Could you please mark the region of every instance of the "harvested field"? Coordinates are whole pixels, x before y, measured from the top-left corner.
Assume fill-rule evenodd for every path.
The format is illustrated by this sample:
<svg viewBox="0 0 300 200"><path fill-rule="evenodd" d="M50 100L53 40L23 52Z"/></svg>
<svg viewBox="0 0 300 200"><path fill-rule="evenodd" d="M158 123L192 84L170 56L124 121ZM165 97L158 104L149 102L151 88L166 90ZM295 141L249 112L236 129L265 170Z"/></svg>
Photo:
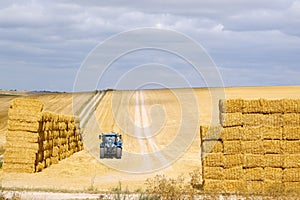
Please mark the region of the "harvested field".
<svg viewBox="0 0 300 200"><path fill-rule="evenodd" d="M164 174L170 177L174 177L181 173L194 169L199 168L200 157L199 153L200 145L199 133L197 133L195 141L179 160L173 163L167 168L148 174L133 175L125 172L121 172L110 168L99 162L86 151L79 152L55 165L53 165L39 173L33 174L29 174L2 173L2 187L40 188L47 189L68 190L87 189L92 187L99 190L109 190L117 185L119 180L122 184L122 188L128 186L128 189L133 190L143 187L144 180L156 174ZM147 110L148 122L154 119L151 115L150 107L155 116L159 116L160 111L154 105L158 104L163 106L163 111L162 119L160 117L153 123L158 125L161 120L166 116L166 121L164 121L164 127L154 139L158 150L171 142L169 138L173 138L181 121L180 115L181 109L175 96L167 90L152 90L143 92L145 108ZM96 114L96 118L100 125L102 132L114 130L119 131L125 135L124 140L124 145L129 152L152 152L155 147L146 141L144 151L140 147L139 140L132 138L130 129L124 129L122 123L119 119L130 117L133 121L135 114L135 97L133 97L133 105L130 116L117 112L113 113L110 101L113 96L105 95L98 107ZM225 88L226 98L230 98L255 99L259 98L274 99L281 99L300 98L300 87L248 87L243 88ZM202 125L218 124L219 120L218 115L218 108L211 113L211 105L218 107L218 101L211 101L209 93L207 89L195 89L196 94L199 104L199 115L195 123L199 120ZM42 100L45 104L44 110L66 114L72 114L72 95L68 94L53 94L49 95L38 95L30 98ZM233 181L227 183L227 188L232 188L232 185L239 185L239 187L252 188L254 193L262 189L260 181L254 181L245 185ZM224 191L224 183L210 179L210 183L207 187ZM85 94L77 94L81 100L76 101L80 108L93 94L89 93ZM87 123L86 131L90 133L97 129L98 125L91 121ZM187 98L183 103L189 106L189 112L196 112L197 106L190 104ZM292 190L291 182L286 182L285 185L286 190ZM118 92L117 98L123 98L127 91ZM292 113L295 107L291 104L288 112ZM1 131L3 144L4 144L5 132ZM8 107L3 105L3 112L8 111ZM227 136L233 140L237 140L236 136ZM185 132L190 132L189 128L185 126ZM121 107L126 106L119 103L115 103ZM211 115L218 116L211 119ZM185 94L183 89L180 93ZM139 112L144 113L142 108ZM7 128L6 123L3 130ZM249 154L253 153L249 150Z"/></svg>

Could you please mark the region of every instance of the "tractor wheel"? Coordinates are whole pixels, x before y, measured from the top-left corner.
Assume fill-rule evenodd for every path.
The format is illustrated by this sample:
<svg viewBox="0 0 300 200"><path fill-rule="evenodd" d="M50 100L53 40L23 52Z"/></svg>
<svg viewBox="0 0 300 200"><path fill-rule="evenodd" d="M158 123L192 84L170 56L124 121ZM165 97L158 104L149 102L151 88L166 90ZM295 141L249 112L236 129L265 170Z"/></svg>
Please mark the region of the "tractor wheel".
<svg viewBox="0 0 300 200"><path fill-rule="evenodd" d="M122 148L119 148L118 146L116 156L117 159L121 159L122 153Z"/></svg>
<svg viewBox="0 0 300 200"><path fill-rule="evenodd" d="M100 159L103 159L105 156L105 149L104 148L100 148Z"/></svg>

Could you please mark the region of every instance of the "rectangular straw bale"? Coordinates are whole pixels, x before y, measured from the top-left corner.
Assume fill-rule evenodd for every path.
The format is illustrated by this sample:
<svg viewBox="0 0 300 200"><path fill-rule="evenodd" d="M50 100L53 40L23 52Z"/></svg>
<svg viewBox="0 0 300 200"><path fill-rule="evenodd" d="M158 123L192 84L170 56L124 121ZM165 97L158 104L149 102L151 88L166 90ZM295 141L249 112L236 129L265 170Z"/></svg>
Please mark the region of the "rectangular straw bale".
<svg viewBox="0 0 300 200"><path fill-rule="evenodd" d="M283 181L286 182L300 182L300 168L287 168L289 169L284 169L283 172Z"/></svg>
<svg viewBox="0 0 300 200"><path fill-rule="evenodd" d="M51 165L51 157L50 157L44 160L44 167L47 168Z"/></svg>
<svg viewBox="0 0 300 200"><path fill-rule="evenodd" d="M229 168L233 167L240 166L243 164L243 155L241 154L235 154L233 155L224 155L224 168Z"/></svg>
<svg viewBox="0 0 300 200"><path fill-rule="evenodd" d="M7 148L4 154L4 161L9 158L15 159L21 157L25 159L35 159L36 157L37 150L28 149L22 148L9 148L8 150Z"/></svg>
<svg viewBox="0 0 300 200"><path fill-rule="evenodd" d="M268 194L273 193L273 194L278 193L282 193L284 190L284 185L281 181L277 180L265 180L264 183L264 193Z"/></svg>
<svg viewBox="0 0 300 200"><path fill-rule="evenodd" d="M29 122L27 123L33 122L37 122L42 120L41 113L31 112L30 112L27 110L23 110L9 109L8 114L8 119L11 120L25 122Z"/></svg>
<svg viewBox="0 0 300 200"><path fill-rule="evenodd" d="M213 192L224 192L224 184L223 180L217 180L205 179L203 183L203 189L204 191Z"/></svg>
<svg viewBox="0 0 300 200"><path fill-rule="evenodd" d="M263 181L246 181L246 191L251 194L259 194L263 193L264 183Z"/></svg>
<svg viewBox="0 0 300 200"><path fill-rule="evenodd" d="M237 140L238 141L223 141L224 150L224 154L238 154L242 153L241 141Z"/></svg>
<svg viewBox="0 0 300 200"><path fill-rule="evenodd" d="M299 193L300 189L300 182L285 182L283 183L284 187L284 192L287 193L297 193L295 194Z"/></svg>
<svg viewBox="0 0 300 200"><path fill-rule="evenodd" d="M220 100L219 103L219 108L220 112L225 113L231 113L242 112L244 105L244 100L242 99L229 99L227 100Z"/></svg>
<svg viewBox="0 0 300 200"><path fill-rule="evenodd" d="M222 141L216 141L211 140L207 141L204 141L202 144L202 151L206 153L222 153L223 151L223 145Z"/></svg>
<svg viewBox="0 0 300 200"><path fill-rule="evenodd" d="M40 123L38 122L29 122L31 123L17 121L13 120L8 120L8 130L11 131L21 131L38 132L40 129Z"/></svg>
<svg viewBox="0 0 300 200"><path fill-rule="evenodd" d="M242 141L241 146L242 144L242 152L245 154L264 154L263 141L261 140L257 140L255 141Z"/></svg>
<svg viewBox="0 0 300 200"><path fill-rule="evenodd" d="M222 134L221 136L222 140L228 140L226 141L235 140L241 140L242 136L242 127L240 126L236 126L238 127L231 127L223 128L222 130Z"/></svg>
<svg viewBox="0 0 300 200"><path fill-rule="evenodd" d="M43 141L43 149L45 150L49 150L53 148L53 141L51 140L45 140L47 141Z"/></svg>
<svg viewBox="0 0 300 200"><path fill-rule="evenodd" d="M284 157L284 162L283 167L286 168L300 168L300 154L285 154Z"/></svg>
<svg viewBox="0 0 300 200"><path fill-rule="evenodd" d="M266 100L260 99L256 99L254 100L244 100L243 114L244 113L262 113L263 108L262 107L262 102Z"/></svg>
<svg viewBox="0 0 300 200"><path fill-rule="evenodd" d="M223 128L224 127L228 127L239 126L243 125L243 117L242 113L220 113L220 122Z"/></svg>
<svg viewBox="0 0 300 200"><path fill-rule="evenodd" d="M266 154L264 155L265 161L265 167L281 167L283 166L283 162L284 158L282 154Z"/></svg>
<svg viewBox="0 0 300 200"><path fill-rule="evenodd" d="M36 160L36 158L30 158L22 157L22 155L18 156L20 157L10 157L6 156L5 158L5 162L7 163L11 163L26 164L34 164Z"/></svg>
<svg viewBox="0 0 300 200"><path fill-rule="evenodd" d="M202 159L204 168L205 167L223 167L224 165L224 155L221 153L210 153L208 154L206 154Z"/></svg>
<svg viewBox="0 0 300 200"><path fill-rule="evenodd" d="M262 167L258 167L254 168L245 168L244 171L244 176L245 180L250 181L263 181L264 179L264 168Z"/></svg>
<svg viewBox="0 0 300 200"><path fill-rule="evenodd" d="M288 140L300 140L300 127L298 126L299 127L289 126L284 126L283 129L283 139Z"/></svg>
<svg viewBox="0 0 300 200"><path fill-rule="evenodd" d="M43 152L44 158L45 159L50 158L52 153L52 151L50 150L46 150Z"/></svg>
<svg viewBox="0 0 300 200"><path fill-rule="evenodd" d="M3 171L6 172L11 173L9 172L20 173L34 173L35 171L35 166L34 162L33 164L26 164L22 163L24 164L12 163L5 163L4 161L3 166Z"/></svg>
<svg viewBox="0 0 300 200"><path fill-rule="evenodd" d="M280 100L263 100L261 101L262 105L262 113L266 113L270 114L277 113L283 113L284 111L284 107L283 102L280 98Z"/></svg>
<svg viewBox="0 0 300 200"><path fill-rule="evenodd" d="M243 180L244 176L243 166L242 168L242 166L236 166L238 167L233 167L224 169L224 179L227 180Z"/></svg>
<svg viewBox="0 0 300 200"><path fill-rule="evenodd" d="M241 130L242 140L247 141L255 140L259 140L262 139L261 128L261 126L244 126Z"/></svg>
<svg viewBox="0 0 300 200"><path fill-rule="evenodd" d="M266 126L283 126L284 124L284 119L282 114L267 114L262 116L262 124Z"/></svg>
<svg viewBox="0 0 300 200"><path fill-rule="evenodd" d="M282 144L283 153L290 154L300 154L300 140L296 140L294 141L283 141Z"/></svg>
<svg viewBox="0 0 300 200"><path fill-rule="evenodd" d="M44 168L44 163L43 162L39 162L36 166L36 170L34 171L38 172L42 171Z"/></svg>
<svg viewBox="0 0 300 200"><path fill-rule="evenodd" d="M264 167L265 164L264 155L252 154L244 154L243 157L244 158L243 161L243 166L247 168L260 167Z"/></svg>
<svg viewBox="0 0 300 200"><path fill-rule="evenodd" d="M283 169L281 168L265 167L264 170L264 179L266 180L281 181L282 181L283 173Z"/></svg>
<svg viewBox="0 0 300 200"><path fill-rule="evenodd" d="M55 164L59 163L59 159L58 156L53 157L49 158L51 159L51 164Z"/></svg>
<svg viewBox="0 0 300 200"><path fill-rule="evenodd" d="M200 134L202 142L204 140L217 140L219 139L221 135L222 127L220 126L200 126Z"/></svg>
<svg viewBox="0 0 300 200"><path fill-rule="evenodd" d="M39 135L39 133L32 132L20 131L7 131L6 134L6 141L17 142L23 142L36 143L40 141L41 139Z"/></svg>
<svg viewBox="0 0 300 200"><path fill-rule="evenodd" d="M17 98L16 98L11 101L10 108L20 110L28 110L32 112L41 112L44 106L42 102L38 100L33 99Z"/></svg>
<svg viewBox="0 0 300 200"><path fill-rule="evenodd" d="M298 113L287 113L289 114L284 114L283 117L283 125L286 126L300 126L300 114Z"/></svg>
<svg viewBox="0 0 300 200"><path fill-rule="evenodd" d="M244 180L224 180L224 191L227 193L241 193L245 192L246 186L246 184Z"/></svg>
<svg viewBox="0 0 300 200"><path fill-rule="evenodd" d="M300 100L298 99L283 99L282 102L283 100L284 113L299 113L300 109Z"/></svg>
<svg viewBox="0 0 300 200"><path fill-rule="evenodd" d="M56 147L53 147L52 151L52 155L53 157L57 157L59 153L59 149L56 145Z"/></svg>
<svg viewBox="0 0 300 200"><path fill-rule="evenodd" d="M7 141L6 144L6 148L22 148L29 149L38 150L39 148L39 144L37 143L33 143L21 142L17 142Z"/></svg>
<svg viewBox="0 0 300 200"><path fill-rule="evenodd" d="M203 167L203 173L202 171L203 175L202 174L203 178L204 179L210 179L219 180L223 180L224 174L224 169L221 167Z"/></svg>
<svg viewBox="0 0 300 200"><path fill-rule="evenodd" d="M278 126L261 126L260 130L261 136L262 134L263 139L270 139L281 140L282 138L282 127Z"/></svg>
<svg viewBox="0 0 300 200"><path fill-rule="evenodd" d="M265 153L275 154L279 154L282 153L282 146L281 148L282 141L280 140L263 140L264 152Z"/></svg>
<svg viewBox="0 0 300 200"><path fill-rule="evenodd" d="M243 114L242 117L242 124L246 126L257 126L263 124L264 118L265 115L261 114Z"/></svg>

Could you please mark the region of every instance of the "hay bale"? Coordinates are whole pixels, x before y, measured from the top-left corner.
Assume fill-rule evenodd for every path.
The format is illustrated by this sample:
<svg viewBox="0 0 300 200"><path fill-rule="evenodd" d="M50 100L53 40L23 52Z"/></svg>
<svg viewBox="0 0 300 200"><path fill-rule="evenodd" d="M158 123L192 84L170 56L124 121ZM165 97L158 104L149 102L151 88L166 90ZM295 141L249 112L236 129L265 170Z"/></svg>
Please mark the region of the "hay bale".
<svg viewBox="0 0 300 200"><path fill-rule="evenodd" d="M244 100L243 114L244 113L262 113L263 107L263 102L266 100L262 99L256 99L254 100Z"/></svg>
<svg viewBox="0 0 300 200"><path fill-rule="evenodd" d="M18 121L31 123L32 122L38 122L42 120L42 116L41 113L31 112L30 112L27 110L21 110L9 109L8 114L8 120Z"/></svg>
<svg viewBox="0 0 300 200"><path fill-rule="evenodd" d="M56 157L51 157L51 164L58 164L59 163L59 159L58 156L54 156Z"/></svg>
<svg viewBox="0 0 300 200"><path fill-rule="evenodd" d="M45 150L49 150L53 148L53 141L51 140L45 140L47 141L43 141L43 149Z"/></svg>
<svg viewBox="0 0 300 200"><path fill-rule="evenodd" d="M35 164L27 164L21 163L23 164L13 163L5 163L4 161L3 166L3 171L7 173L12 173L10 172L17 173L34 173L35 171Z"/></svg>
<svg viewBox="0 0 300 200"><path fill-rule="evenodd" d="M209 179L219 180L223 180L224 174L224 169L221 167L203 167L203 175L202 175L204 180Z"/></svg>
<svg viewBox="0 0 300 200"><path fill-rule="evenodd" d="M244 126L241 130L242 140L247 141L255 140L259 140L262 139L261 128L260 126Z"/></svg>
<svg viewBox="0 0 300 200"><path fill-rule="evenodd" d="M20 131L7 131L6 134L6 141L17 142L24 142L35 143L40 142L42 138L41 138L39 133L32 132Z"/></svg>
<svg viewBox="0 0 300 200"><path fill-rule="evenodd" d="M259 194L263 193L264 189L264 182L262 181L246 181L246 191L251 194Z"/></svg>
<svg viewBox="0 0 300 200"><path fill-rule="evenodd" d="M24 131L35 132L39 132L41 128L41 124L38 122L30 122L30 123L18 121L12 120L8 120L8 130L11 131Z"/></svg>
<svg viewBox="0 0 300 200"><path fill-rule="evenodd" d="M203 183L203 190L209 192L224 192L224 184L222 180L217 180L205 179Z"/></svg>
<svg viewBox="0 0 300 200"><path fill-rule="evenodd" d="M200 126L200 131L201 141L206 140L218 140L221 136L222 127L220 126ZM75 132L76 134L77 130L79 135L79 131L77 128Z"/></svg>
<svg viewBox="0 0 300 200"><path fill-rule="evenodd" d="M283 162L284 158L282 154L266 154L264 155L265 161L265 167L279 167L279 168L283 166Z"/></svg>
<svg viewBox="0 0 300 200"><path fill-rule="evenodd" d="M263 181L264 179L264 168L262 167L258 167L254 168L245 168L244 171L245 176L244 174L244 176L245 180L250 181Z"/></svg>
<svg viewBox="0 0 300 200"><path fill-rule="evenodd" d="M244 154L243 157L243 166L246 168L260 167L264 167L265 164L264 155L252 154Z"/></svg>
<svg viewBox="0 0 300 200"><path fill-rule="evenodd" d="M242 113L220 113L220 122L223 128L224 127L228 127L239 126L243 125L243 117Z"/></svg>
<svg viewBox="0 0 300 200"><path fill-rule="evenodd" d="M282 153L282 149L281 144L282 146L282 141L280 140L263 140L264 152L264 153L268 154L266 153L275 154L280 154Z"/></svg>
<svg viewBox="0 0 300 200"><path fill-rule="evenodd" d="M36 158L26 158L21 156L17 157L12 157L6 156L4 161L7 163L25 164L34 164L36 160Z"/></svg>
<svg viewBox="0 0 300 200"><path fill-rule="evenodd" d="M59 149L56 145L54 148L53 146L52 153L52 157L57 157L59 153Z"/></svg>
<svg viewBox="0 0 300 200"><path fill-rule="evenodd" d="M222 140L230 141L231 140L241 140L242 136L242 127L238 126L237 127L233 127L223 128L222 130L222 134L221 136Z"/></svg>
<svg viewBox="0 0 300 200"><path fill-rule="evenodd" d="M283 129L283 139L288 140L300 140L300 127L288 126L284 126Z"/></svg>
<svg viewBox="0 0 300 200"><path fill-rule="evenodd" d="M216 141L211 140L207 141L203 141L202 146L202 151L206 153L222 153L223 151L223 145L222 141Z"/></svg>
<svg viewBox="0 0 300 200"><path fill-rule="evenodd" d="M44 168L48 168L51 164L51 158L50 157L45 160L44 161Z"/></svg>
<svg viewBox="0 0 300 200"><path fill-rule="evenodd" d="M224 155L224 160L223 165L224 163L224 168L230 168L238 166L242 166L243 162L243 155L241 154L237 154L233 155Z"/></svg>
<svg viewBox="0 0 300 200"><path fill-rule="evenodd" d="M30 149L37 150L38 152L39 147L39 143L33 143L21 142L17 142L7 141L6 144L6 149L11 148L11 149L18 148Z"/></svg>
<svg viewBox="0 0 300 200"><path fill-rule="evenodd" d="M43 110L43 106L44 106L42 102L38 100L33 99L17 98L16 98L11 101L10 108L20 110L25 110L33 112L41 112Z"/></svg>
<svg viewBox="0 0 300 200"><path fill-rule="evenodd" d="M284 192L287 193L294 193L298 194L300 190L300 182L285 182L283 183L284 187Z"/></svg>
<svg viewBox="0 0 300 200"><path fill-rule="evenodd" d="M40 172L41 171L44 169L44 163L43 162L39 162L36 166L36 172Z"/></svg>
<svg viewBox="0 0 300 200"><path fill-rule="evenodd" d="M268 115L263 115L262 118L262 124L266 126L283 126L284 122L284 119L282 114L266 114Z"/></svg>
<svg viewBox="0 0 300 200"><path fill-rule="evenodd" d="M300 168L300 154L286 154L282 157L284 157L284 162L283 167L286 168Z"/></svg>
<svg viewBox="0 0 300 200"><path fill-rule="evenodd" d="M283 183L279 180L265 180L264 183L264 193L268 194L273 193L273 194L278 193L282 193L284 191L284 187Z"/></svg>
<svg viewBox="0 0 300 200"><path fill-rule="evenodd" d="M224 191L227 193L243 193L245 191L246 187L246 185L245 181L241 180L224 180Z"/></svg>
<svg viewBox="0 0 300 200"><path fill-rule="evenodd" d="M264 118L265 115L261 114L243 114L242 117L242 124L246 126L258 126L262 124L263 124Z"/></svg>
<svg viewBox="0 0 300 200"><path fill-rule="evenodd" d="M283 153L290 154L300 154L300 140L296 140L294 141L283 141L282 144Z"/></svg>
<svg viewBox="0 0 300 200"><path fill-rule="evenodd" d="M221 113L231 113L242 112L244 105L244 100L242 99L231 99L227 100L220 100L219 103L219 109Z"/></svg>
<svg viewBox="0 0 300 200"><path fill-rule="evenodd" d="M286 126L300 126L300 114L298 113L287 113L289 114L284 114L283 117L283 125Z"/></svg>
<svg viewBox="0 0 300 200"><path fill-rule="evenodd" d="M300 111L300 100L298 99L283 99L282 102L283 100L284 113L299 113Z"/></svg>
<svg viewBox="0 0 300 200"><path fill-rule="evenodd" d="M244 176L243 166L242 168L242 166L236 166L238 167L225 168L223 172L224 174L224 179L227 180L243 180Z"/></svg>
<svg viewBox="0 0 300 200"><path fill-rule="evenodd" d="M242 151L241 141L223 141L224 150L224 154L240 154Z"/></svg>
<svg viewBox="0 0 300 200"><path fill-rule="evenodd" d="M36 159L37 150L22 148L10 148L6 149L6 150L4 154L4 161L7 161L5 160L10 158L12 159L16 159L21 157L25 159Z"/></svg>
<svg viewBox="0 0 300 200"><path fill-rule="evenodd" d="M281 168L265 167L264 170L264 179L267 180L277 181L281 181L283 176L283 169Z"/></svg>
<svg viewBox="0 0 300 200"><path fill-rule="evenodd" d="M261 112L264 113L270 114L277 113L282 113L284 112L284 108L283 101L281 100L262 100L261 103L262 105L261 110L262 108Z"/></svg>
<svg viewBox="0 0 300 200"><path fill-rule="evenodd" d="M52 151L50 150L46 150L43 152L44 158L45 159L50 158L52 153Z"/></svg>
<svg viewBox="0 0 300 200"><path fill-rule="evenodd" d="M257 140L255 141L242 141L241 145L242 147L242 152L245 154L264 154L263 141L261 140Z"/></svg>
<svg viewBox="0 0 300 200"><path fill-rule="evenodd" d="M261 136L262 134L263 139L268 139L281 140L282 138L282 127L278 126L261 126L260 130Z"/></svg>
<svg viewBox="0 0 300 200"><path fill-rule="evenodd" d="M224 155L221 153L208 153L210 154L206 154L203 158L202 156L202 163L203 161L202 165L205 167L223 167L224 165Z"/></svg>
<svg viewBox="0 0 300 200"><path fill-rule="evenodd" d="M287 168L289 169L284 169L283 172L283 181L286 182L300 182L300 168Z"/></svg>

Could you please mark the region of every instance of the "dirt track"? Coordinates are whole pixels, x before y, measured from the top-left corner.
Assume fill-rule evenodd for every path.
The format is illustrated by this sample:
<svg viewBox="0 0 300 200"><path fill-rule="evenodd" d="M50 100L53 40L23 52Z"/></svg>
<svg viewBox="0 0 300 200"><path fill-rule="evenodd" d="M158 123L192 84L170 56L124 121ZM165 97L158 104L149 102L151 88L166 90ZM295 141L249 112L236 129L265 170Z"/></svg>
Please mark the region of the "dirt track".
<svg viewBox="0 0 300 200"><path fill-rule="evenodd" d="M217 123L218 119L211 119L212 115L217 114L217 110L210 112L212 105L217 106L217 101L211 101L211 95L207 89L195 89L197 105L192 103L190 91L179 89L174 91L168 90L124 91L107 92L98 107L86 125L84 138L87 150L77 153L40 173L32 174L5 174L1 172L2 178L2 186L6 187L35 188L66 190L85 190L89 189L108 190L117 186L120 180L124 189L126 187L131 190L139 189L144 187L143 183L146 178L152 177L156 174L164 174L170 177L185 174L195 169L200 168L199 131L195 131L192 125L199 126L199 118L201 124ZM267 87L229 88L225 90L226 98L244 98L248 99L261 98L277 99L282 98L300 98L300 86L294 87ZM124 137L124 154L121 160L105 160L104 164L98 161L99 147L98 133L103 132L113 131L121 132ZM42 96L37 97L45 102L48 110L58 111L69 113L71 108L71 97L67 94L61 96L53 97ZM187 151L182 151L183 155L173 162L173 155L178 153L177 150L187 142L182 139L184 133L195 137ZM89 96L83 94L77 104L86 104L93 94L89 92ZM133 174L134 166L137 173L157 168L155 172ZM173 141L177 141L175 147L164 151ZM143 154L143 160L134 156ZM188 120L182 123L182 116ZM191 126L184 126L190 122ZM182 131L177 130L182 126ZM168 163L172 164L164 168ZM122 169L121 171L112 168ZM91 151L92 155L86 151Z"/></svg>

